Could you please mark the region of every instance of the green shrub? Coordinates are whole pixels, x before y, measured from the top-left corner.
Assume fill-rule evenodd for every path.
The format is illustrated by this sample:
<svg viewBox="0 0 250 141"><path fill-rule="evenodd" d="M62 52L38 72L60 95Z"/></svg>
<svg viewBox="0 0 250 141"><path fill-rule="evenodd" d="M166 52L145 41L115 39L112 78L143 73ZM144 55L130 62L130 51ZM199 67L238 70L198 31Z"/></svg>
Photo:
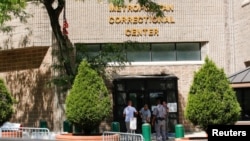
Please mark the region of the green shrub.
<svg viewBox="0 0 250 141"><path fill-rule="evenodd" d="M223 69L218 69L214 62L208 59L208 56L205 60L205 63L198 72L195 72L193 83L190 89L188 97L188 101L187 106L185 112L185 117L195 125L198 125L202 129L206 131L209 124L210 125L216 125L220 124L227 125L233 124L239 119L240 115L241 108L237 100L236 95L230 85L229 81L226 76Z"/></svg>
<svg viewBox="0 0 250 141"><path fill-rule="evenodd" d="M9 91L7 90L6 85L5 85L3 80L1 78L0 81L0 100L1 98L0 103L0 125L1 125L6 121L8 121L11 117L14 111L13 109L13 105L15 101L13 97L11 96Z"/></svg>
<svg viewBox="0 0 250 141"><path fill-rule="evenodd" d="M67 119L75 125L80 126L81 126L85 133L89 134L92 130L97 128L101 121L106 117L110 115L111 109L111 99L109 96L109 94L105 84L102 78L98 75L96 71L90 68L90 65L86 62L88 61L83 60L80 64L78 70L78 74L77 74L72 87L66 99L66 115Z"/></svg>

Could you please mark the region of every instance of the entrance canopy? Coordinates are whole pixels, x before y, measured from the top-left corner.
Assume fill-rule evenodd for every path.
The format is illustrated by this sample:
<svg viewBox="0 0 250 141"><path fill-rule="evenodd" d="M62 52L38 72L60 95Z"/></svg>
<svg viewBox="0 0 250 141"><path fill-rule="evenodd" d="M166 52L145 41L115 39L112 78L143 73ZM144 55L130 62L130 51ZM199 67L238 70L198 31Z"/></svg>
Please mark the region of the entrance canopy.
<svg viewBox="0 0 250 141"><path fill-rule="evenodd" d="M247 67L247 68L229 76L228 78L233 88L238 88L243 87L241 88L246 87L250 87L250 67Z"/></svg>

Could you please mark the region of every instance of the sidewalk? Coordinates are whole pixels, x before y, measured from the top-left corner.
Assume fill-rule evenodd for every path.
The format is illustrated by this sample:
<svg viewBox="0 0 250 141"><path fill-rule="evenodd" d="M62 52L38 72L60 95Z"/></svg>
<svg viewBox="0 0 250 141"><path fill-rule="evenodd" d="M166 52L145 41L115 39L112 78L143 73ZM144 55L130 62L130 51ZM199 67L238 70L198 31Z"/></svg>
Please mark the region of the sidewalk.
<svg viewBox="0 0 250 141"><path fill-rule="evenodd" d="M185 141L189 140L196 141L207 141L207 136L206 132L202 131L198 131L200 132L189 132L185 133L183 138L175 138L175 141Z"/></svg>
<svg viewBox="0 0 250 141"><path fill-rule="evenodd" d="M207 134L203 131L199 131L201 132L189 132L185 133L183 138L175 138L175 137L174 133L170 133L169 135L169 139L166 141L185 141L189 140L196 141L207 141ZM152 141L156 141L156 137L154 132L151 137L152 139Z"/></svg>
<svg viewBox="0 0 250 141"><path fill-rule="evenodd" d="M202 131L199 132L187 133L186 132L184 138L176 139L174 140L179 141L191 140L196 141L207 141L207 136L206 132Z"/></svg>

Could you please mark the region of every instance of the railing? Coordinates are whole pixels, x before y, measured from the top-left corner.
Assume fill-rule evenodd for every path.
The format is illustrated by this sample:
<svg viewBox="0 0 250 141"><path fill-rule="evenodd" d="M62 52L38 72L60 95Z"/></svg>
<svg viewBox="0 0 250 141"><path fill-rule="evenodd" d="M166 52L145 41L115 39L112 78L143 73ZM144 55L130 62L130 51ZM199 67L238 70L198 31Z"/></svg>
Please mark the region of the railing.
<svg viewBox="0 0 250 141"><path fill-rule="evenodd" d="M45 128L35 128L25 127L21 127L19 128L0 128L0 138L14 138L31 139L50 139L51 135L49 129Z"/></svg>
<svg viewBox="0 0 250 141"><path fill-rule="evenodd" d="M102 137L102 141L144 141L144 139L142 135L140 134L131 133L115 132L104 131Z"/></svg>

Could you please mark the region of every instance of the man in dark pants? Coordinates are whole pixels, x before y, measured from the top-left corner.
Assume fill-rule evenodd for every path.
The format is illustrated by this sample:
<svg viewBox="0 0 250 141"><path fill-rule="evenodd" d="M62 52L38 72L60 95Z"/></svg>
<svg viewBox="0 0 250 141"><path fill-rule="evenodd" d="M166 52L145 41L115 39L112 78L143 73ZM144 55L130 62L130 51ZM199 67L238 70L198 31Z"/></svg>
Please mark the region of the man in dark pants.
<svg viewBox="0 0 250 141"><path fill-rule="evenodd" d="M161 103L160 99L157 99L157 107L153 109L152 127L153 126L155 127L156 135L156 140L159 141L166 141L166 120L165 122L166 115L166 111L162 104Z"/></svg>
<svg viewBox="0 0 250 141"><path fill-rule="evenodd" d="M165 119L166 123L166 138L168 141L168 125L169 119L168 121L169 109L166 101L163 101L162 104L166 111L166 115Z"/></svg>

